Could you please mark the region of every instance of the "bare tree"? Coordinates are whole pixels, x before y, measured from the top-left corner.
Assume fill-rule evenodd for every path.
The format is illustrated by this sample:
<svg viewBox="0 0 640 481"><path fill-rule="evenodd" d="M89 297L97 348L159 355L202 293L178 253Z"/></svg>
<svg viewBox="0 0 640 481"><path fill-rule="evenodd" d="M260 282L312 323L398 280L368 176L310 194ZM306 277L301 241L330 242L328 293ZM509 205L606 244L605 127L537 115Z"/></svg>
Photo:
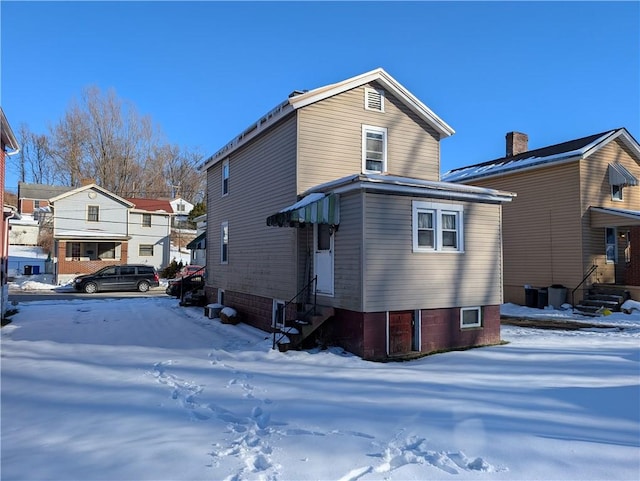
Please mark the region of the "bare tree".
<svg viewBox="0 0 640 481"><path fill-rule="evenodd" d="M29 139L21 158L16 161L24 181L30 178L39 183L56 183L76 187L88 179L123 197L145 197L168 198L178 194L190 201L197 202L201 199L205 189L205 175L197 169L204 156L197 152L161 142L160 133L148 116L140 116L133 105L118 98L114 90L108 90L105 94L96 87L89 87L84 90L80 99L72 102L62 118L50 128L50 136L32 134L25 126L24 137ZM48 169L48 164L53 164L53 168Z"/></svg>
<svg viewBox="0 0 640 481"><path fill-rule="evenodd" d="M84 179L91 179L103 187L119 195L132 196L134 185L142 185L144 180L144 160L148 158L155 138L155 133L149 118L139 116L134 106L125 103L116 96L115 91L110 90L104 95L97 87L91 87L84 90L81 105L73 105L62 120L53 129L56 156L71 185L76 185Z"/></svg>
<svg viewBox="0 0 640 481"><path fill-rule="evenodd" d="M18 133L21 149L19 153L14 161L19 173L19 181L24 182L28 181L39 184L44 184L53 183L57 180L56 171L53 161L51 150L49 146L49 138L45 135L37 134L31 131L27 124L21 124Z"/></svg>
<svg viewBox="0 0 640 481"><path fill-rule="evenodd" d="M165 145L156 151L159 162L163 167L163 177L167 187L171 189L171 196L175 197L179 196L195 203L197 195L204 191L206 180L205 175L199 171L198 167L204 157L198 152L186 150L181 150L178 146L174 146Z"/></svg>
<svg viewBox="0 0 640 481"><path fill-rule="evenodd" d="M78 105L73 104L58 123L51 130L51 142L54 165L63 185L78 186L84 178L91 178L92 170L85 153L88 136L88 131L85 124L84 113Z"/></svg>

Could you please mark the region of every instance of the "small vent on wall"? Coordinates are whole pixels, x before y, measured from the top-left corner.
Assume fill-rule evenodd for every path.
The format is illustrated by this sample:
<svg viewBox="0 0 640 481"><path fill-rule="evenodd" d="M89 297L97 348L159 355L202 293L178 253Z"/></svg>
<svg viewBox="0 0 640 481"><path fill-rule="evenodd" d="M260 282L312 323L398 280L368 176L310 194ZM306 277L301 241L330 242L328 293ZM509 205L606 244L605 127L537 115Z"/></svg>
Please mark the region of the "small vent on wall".
<svg viewBox="0 0 640 481"><path fill-rule="evenodd" d="M369 110L373 110L381 112L384 112L384 92L379 90L371 89L367 88L365 91L365 109Z"/></svg>

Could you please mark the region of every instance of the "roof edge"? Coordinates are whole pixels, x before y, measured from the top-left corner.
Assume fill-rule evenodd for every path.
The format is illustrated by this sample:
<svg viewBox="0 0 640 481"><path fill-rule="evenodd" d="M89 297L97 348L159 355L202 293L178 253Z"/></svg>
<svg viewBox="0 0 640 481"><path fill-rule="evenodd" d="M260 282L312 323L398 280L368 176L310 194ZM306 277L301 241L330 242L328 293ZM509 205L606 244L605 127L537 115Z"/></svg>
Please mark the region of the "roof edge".
<svg viewBox="0 0 640 481"><path fill-rule="evenodd" d="M206 170L216 164L256 136L264 130L284 118L290 113L306 106L363 85L376 81L380 83L395 95L417 115L434 128L440 134L440 139L453 135L456 131L444 121L382 68L378 68L339 82L323 86L294 96L281 103L247 128L240 134L203 162L199 170Z"/></svg>

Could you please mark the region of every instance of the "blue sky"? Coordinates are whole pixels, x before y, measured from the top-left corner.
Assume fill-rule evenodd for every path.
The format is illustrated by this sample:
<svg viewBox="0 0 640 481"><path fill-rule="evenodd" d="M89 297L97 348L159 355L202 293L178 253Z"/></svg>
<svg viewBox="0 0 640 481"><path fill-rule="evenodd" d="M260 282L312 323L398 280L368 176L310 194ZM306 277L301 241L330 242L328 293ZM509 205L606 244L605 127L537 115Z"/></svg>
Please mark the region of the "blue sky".
<svg viewBox="0 0 640 481"><path fill-rule="evenodd" d="M133 103L141 114L148 115L162 128L167 142L198 150L208 157L297 89L312 89L382 67L457 131L442 142L442 171L503 156L506 132L515 130L529 134L529 148L536 148L624 126L640 141L640 2L172 2L17 2L2 0L1 5L1 104L15 132L22 122L38 133L47 133L50 125L60 120L72 99L79 98L85 87L113 88L119 97ZM16 190L18 176L8 167L6 189Z"/></svg>

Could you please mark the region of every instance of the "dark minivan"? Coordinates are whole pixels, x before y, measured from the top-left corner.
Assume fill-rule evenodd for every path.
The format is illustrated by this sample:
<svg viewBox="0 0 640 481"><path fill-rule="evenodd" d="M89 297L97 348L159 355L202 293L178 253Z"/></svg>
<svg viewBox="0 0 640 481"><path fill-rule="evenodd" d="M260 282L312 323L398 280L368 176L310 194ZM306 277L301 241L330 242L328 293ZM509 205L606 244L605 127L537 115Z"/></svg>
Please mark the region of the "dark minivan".
<svg viewBox="0 0 640 481"><path fill-rule="evenodd" d="M105 267L92 274L82 275L75 278L73 282L74 288L78 291L83 291L87 293L94 293L99 291L116 290L137 290L141 292L146 292L151 287L159 287L159 277L157 272L153 266L129 264L127 265L121 265Z"/></svg>

